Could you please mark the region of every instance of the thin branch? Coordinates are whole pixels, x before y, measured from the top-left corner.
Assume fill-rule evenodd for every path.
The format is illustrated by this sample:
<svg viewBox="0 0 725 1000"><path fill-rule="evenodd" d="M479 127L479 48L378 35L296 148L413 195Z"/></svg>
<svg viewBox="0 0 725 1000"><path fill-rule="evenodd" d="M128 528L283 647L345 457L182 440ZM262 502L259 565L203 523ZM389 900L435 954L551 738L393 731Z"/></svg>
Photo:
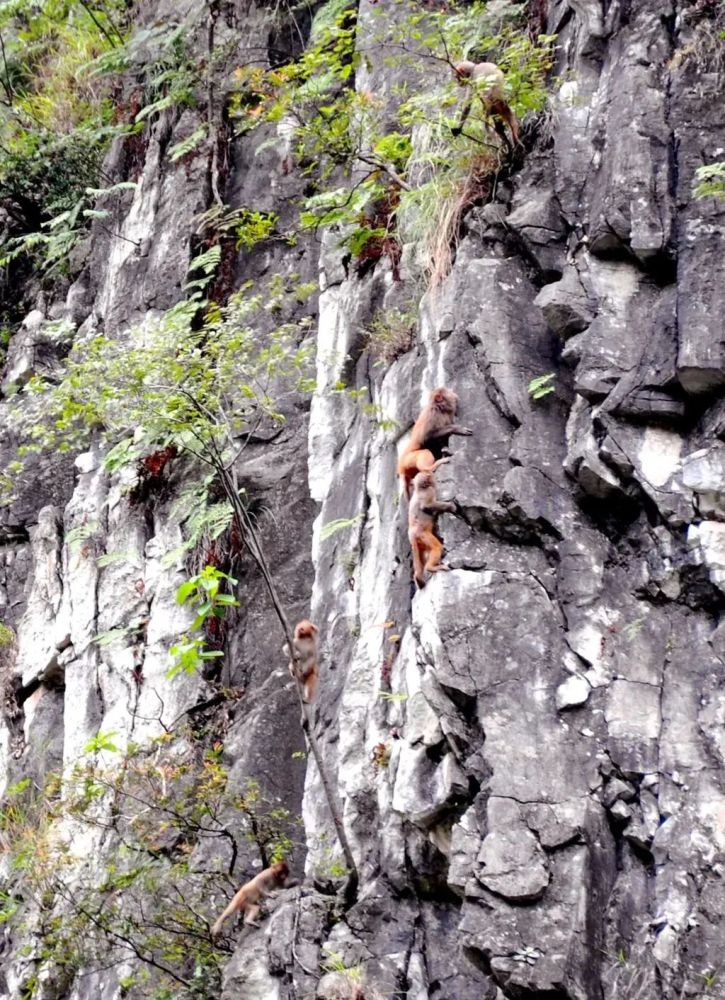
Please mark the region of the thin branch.
<svg viewBox="0 0 725 1000"><path fill-rule="evenodd" d="M300 679L295 677L297 693L302 715L302 725L316 764L338 839L345 858L348 874L344 895L347 904L351 906L356 898L359 877L337 802L318 742L311 725L308 705L303 699ZM270 572L255 529L239 497L235 471L230 475L225 469L221 469L222 483L228 498L244 528L242 535L245 544L261 572L274 608L283 630L289 651L294 649L293 634Z"/></svg>
<svg viewBox="0 0 725 1000"><path fill-rule="evenodd" d="M117 48L117 43L116 42L106 29L96 17L95 14L87 0L79 0L81 5L87 13L98 29L108 42L112 48Z"/></svg>
<svg viewBox="0 0 725 1000"><path fill-rule="evenodd" d="M367 156L357 152L356 157L362 162L384 171L393 181L397 186L406 191L411 191L412 187L405 181L400 176L392 165L374 156Z"/></svg>
<svg viewBox="0 0 725 1000"><path fill-rule="evenodd" d="M105 924L67 891L61 883L56 883L56 892L79 913L87 918L101 933L126 945L129 949L140 961L157 969L168 975L187 989L191 987L191 983L180 976L169 967L155 959L153 954L145 954L141 947L130 938L124 935Z"/></svg>
<svg viewBox="0 0 725 1000"><path fill-rule="evenodd" d="M115 23L110 10L105 2L101 4L103 9L104 13L112 27L120 42L124 44L125 40L121 32Z"/></svg>
<svg viewBox="0 0 725 1000"><path fill-rule="evenodd" d="M4 77L2 81L2 85L7 97L7 106L11 107L13 102L14 92L10 79L10 74L7 62L4 39L1 31L0 33L0 48L4 70Z"/></svg>

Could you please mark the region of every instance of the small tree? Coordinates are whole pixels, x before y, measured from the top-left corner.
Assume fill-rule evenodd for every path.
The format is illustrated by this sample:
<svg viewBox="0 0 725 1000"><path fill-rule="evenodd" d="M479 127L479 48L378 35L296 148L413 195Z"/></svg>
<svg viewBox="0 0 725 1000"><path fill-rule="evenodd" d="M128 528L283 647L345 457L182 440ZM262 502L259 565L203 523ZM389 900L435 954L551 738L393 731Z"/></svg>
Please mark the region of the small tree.
<svg viewBox="0 0 725 1000"><path fill-rule="evenodd" d="M16 432L25 442L22 453L47 450L70 451L85 446L93 435L100 435L109 450L104 461L109 471L138 460L144 453L171 448L194 457L214 473L209 485L219 485L229 504L229 517L237 520L243 545L259 569L289 648L293 649L292 630L237 478L236 463L251 439L261 428L284 421L280 408L285 395L311 389L309 346L300 343L308 322L285 324L261 336L254 324L262 325L262 298L241 290L223 308L202 298L220 256L216 246L191 264L190 298L129 334L130 344L96 336L76 343L54 382L36 376L16 398L13 415ZM346 900L355 899L358 875L332 787L298 682L296 686L306 735L318 768L347 867Z"/></svg>

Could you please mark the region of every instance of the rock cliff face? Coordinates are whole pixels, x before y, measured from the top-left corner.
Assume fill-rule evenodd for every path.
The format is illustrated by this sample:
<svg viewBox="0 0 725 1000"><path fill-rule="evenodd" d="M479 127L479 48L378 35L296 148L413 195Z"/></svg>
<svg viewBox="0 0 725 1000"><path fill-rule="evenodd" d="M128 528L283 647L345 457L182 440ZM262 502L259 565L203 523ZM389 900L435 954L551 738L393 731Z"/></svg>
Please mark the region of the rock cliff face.
<svg viewBox="0 0 725 1000"><path fill-rule="evenodd" d="M450 276L420 301L413 347L386 369L372 364L362 334L376 310L395 308L411 293L405 248L400 282L384 260L362 277L348 268L334 236L236 257L233 282L271 272L321 279L316 317L317 389L308 413L301 402L273 442L253 445L238 472L247 489L267 507L260 528L290 617L309 617L320 626L322 669L315 724L360 874L359 901L332 925L325 895L306 886L281 897L264 929L243 936L224 973L224 999L337 998L621 1000L724 996L725 708L725 408L723 202L691 198L695 168L722 157L725 127L716 4L686 0L553 0L537 7L558 39L549 108L526 155L489 204L469 210ZM168 649L189 622L173 598L184 569L162 561L182 539L172 508L184 471L172 472L164 495L136 505L93 450L75 459L47 455L28 467L16 500L0 524L0 601L18 644L4 655L5 705L0 731L0 772L6 785L68 765L99 730L141 743L211 696L201 676L167 679ZM133 322L180 299L199 213L209 205L208 164L203 157L170 164L163 151L195 129L197 111L165 114L151 130L135 191L113 196L114 240L94 229L83 271L62 302L39 301L11 342L5 378L14 382L62 349L47 330L52 318L121 336ZM305 822L295 865L321 888L339 849L316 767L292 755L304 745L275 620L252 565L242 565L239 612L228 637L224 684L243 693L225 710L225 759L239 788L248 776ZM397 445L433 386L454 386L472 437L452 439L453 460L438 473L439 495L456 498L460 516L440 516L450 569L413 594L404 509L396 479ZM301 182L283 171L284 135L255 156L256 134L233 140L226 179L228 203L285 213ZM4 940L0 997L20 997L34 958L20 947L40 926ZM122 997L116 971L45 985L45 997ZM259 13L240 4L222 26L242 52L254 42ZM353 387L367 387L382 422L333 389L342 374ZM100 646L92 638L136 618L147 622L136 638ZM371 50L364 84L384 90L394 69ZM324 945L362 980L319 969ZM538 400L526 389L531 379L554 371L554 392ZM365 47L375 7L361 0L357 42ZM121 144L106 164L113 177L130 176ZM359 516L349 527L323 540L322 525ZM184 16L183 5L159 3L155 17ZM100 567L94 557L114 551L125 555Z"/></svg>

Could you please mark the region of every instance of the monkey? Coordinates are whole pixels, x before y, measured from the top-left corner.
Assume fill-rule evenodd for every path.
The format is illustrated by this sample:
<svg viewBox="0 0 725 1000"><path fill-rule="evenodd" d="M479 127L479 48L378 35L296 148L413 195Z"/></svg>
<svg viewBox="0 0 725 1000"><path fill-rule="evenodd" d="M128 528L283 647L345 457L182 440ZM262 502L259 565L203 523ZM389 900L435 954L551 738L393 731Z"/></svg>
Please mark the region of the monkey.
<svg viewBox="0 0 725 1000"><path fill-rule="evenodd" d="M454 502L437 500L435 479L431 471L418 472L412 482L413 489L409 507L408 523L409 527L409 539L412 551L415 583L419 589L425 585L425 570L431 573L450 570L449 566L441 562L443 544L434 532L435 514L446 511L454 513L456 509Z"/></svg>
<svg viewBox="0 0 725 1000"><path fill-rule="evenodd" d="M503 72L496 64L488 62L474 63L470 61L461 61L453 67L460 85L470 81L481 101L485 116L495 116L508 124L513 138L513 145L518 144L518 122L515 114L505 99L503 90L505 79ZM453 135L459 135L470 112L474 96L471 92L462 110L457 125L452 129ZM497 120L493 123L499 135L511 146L501 121Z"/></svg>
<svg viewBox="0 0 725 1000"><path fill-rule="evenodd" d="M229 904L214 924L211 930L212 937L217 937L221 931L222 926L227 917L238 911L244 913L244 924L258 927L257 916L260 910L260 901L273 894L273 889L284 887L289 875L289 868L286 862L282 861L273 864L268 868L263 870L239 889L235 894Z"/></svg>
<svg viewBox="0 0 725 1000"><path fill-rule="evenodd" d="M473 431L454 422L458 405L458 396L450 389L444 386L434 389L414 425L409 442L401 454L398 465L398 473L401 477L406 497L409 498L411 482L418 472L434 472L438 466L448 461L448 457L442 457L451 435L470 436Z"/></svg>
<svg viewBox="0 0 725 1000"><path fill-rule="evenodd" d="M296 658L292 656L286 643L283 648L284 654L290 657L289 666L290 675L301 682L303 686L303 701L308 704L314 701L318 679L317 652L317 638L318 628L308 620L304 620L295 625L293 645Z"/></svg>

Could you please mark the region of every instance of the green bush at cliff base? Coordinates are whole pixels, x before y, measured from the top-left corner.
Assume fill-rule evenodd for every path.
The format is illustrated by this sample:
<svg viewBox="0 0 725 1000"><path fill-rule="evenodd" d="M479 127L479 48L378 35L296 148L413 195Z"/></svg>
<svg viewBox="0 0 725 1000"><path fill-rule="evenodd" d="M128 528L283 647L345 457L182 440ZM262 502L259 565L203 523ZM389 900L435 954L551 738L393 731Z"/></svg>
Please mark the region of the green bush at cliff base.
<svg viewBox="0 0 725 1000"><path fill-rule="evenodd" d="M200 755L199 746L166 732L144 748L131 745L122 753L112 735L99 733L76 764L68 767L62 781L52 774L42 789L27 777L8 789L0 807L0 847L10 862L0 893L0 920L16 938L28 923L35 933L32 969L25 981L23 997L32 1000L52 981L63 996L71 992L76 974L118 968L124 970L123 981L136 997L214 1000L220 995L224 945L210 938L209 925L237 886L236 858L257 855L261 866L292 855L291 831L300 823L288 811L266 797L257 781L247 778L241 789L230 786L218 746ZM91 856L79 854L74 845L97 845ZM112 852L104 854L101 844L114 832ZM205 865L191 864L195 849L203 851Z"/></svg>

